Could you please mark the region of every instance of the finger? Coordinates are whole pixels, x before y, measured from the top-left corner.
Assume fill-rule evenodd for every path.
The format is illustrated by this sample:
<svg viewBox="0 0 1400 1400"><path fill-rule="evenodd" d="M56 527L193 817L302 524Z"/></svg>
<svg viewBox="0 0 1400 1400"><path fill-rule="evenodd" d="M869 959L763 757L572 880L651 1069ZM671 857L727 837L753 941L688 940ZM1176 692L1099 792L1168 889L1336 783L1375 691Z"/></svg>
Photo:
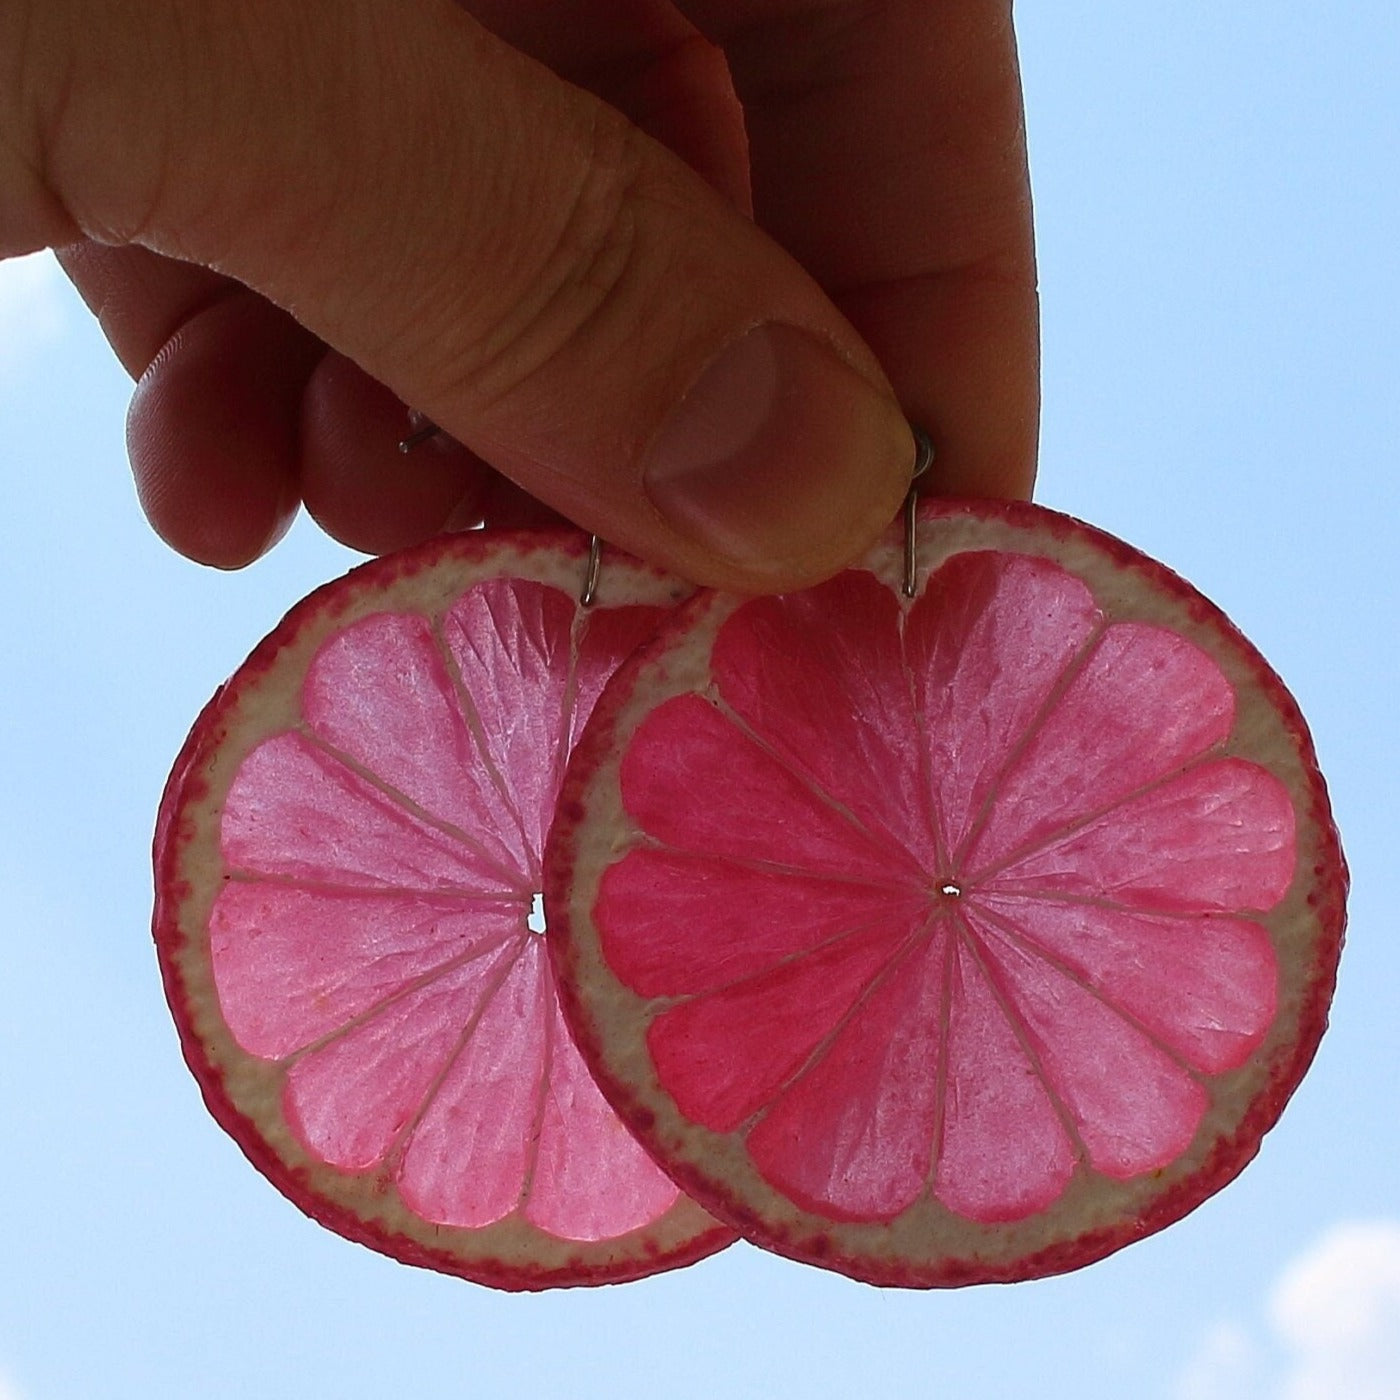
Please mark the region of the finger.
<svg viewBox="0 0 1400 1400"><path fill-rule="evenodd" d="M223 568L243 567L271 547L288 528L299 502L297 479L302 391L325 347L262 298L241 290L222 296L184 322L137 384L128 415L128 445L140 503L158 534L180 552L200 562Z"/></svg>
<svg viewBox="0 0 1400 1400"><path fill-rule="evenodd" d="M878 6L824 3L820 0L680 0L680 9L725 50L746 113L756 219L813 272L877 353L911 418L928 428L937 445L934 487L952 494L1028 495L1033 481L1038 419L1038 331L1030 200L1015 44L1008 0L898 0Z"/></svg>
<svg viewBox="0 0 1400 1400"><path fill-rule="evenodd" d="M465 515L457 517L456 528L466 528L479 524L491 528L531 528L566 524L563 517L524 492L507 479L497 475L490 480L485 494L476 505L478 518L468 520Z"/></svg>
<svg viewBox="0 0 1400 1400"><path fill-rule="evenodd" d="M27 175L44 170L43 198L23 179L12 180L10 226L61 244L81 235L142 245L219 271L257 289L523 487L586 528L700 581L747 589L789 587L833 571L883 527L901 498L912 455L911 437L875 358L802 269L664 148L643 138L611 109L522 57L447 3L388 4L388 0L127 5L111 0L47 0L10 39L25 44L21 110L0 109L0 133Z"/></svg>
<svg viewBox="0 0 1400 1400"><path fill-rule="evenodd" d="M165 258L139 246L110 247L84 240L56 250L59 263L97 319L104 334L125 369L135 380L141 377L182 325L218 300L239 290L239 284L210 270Z"/></svg>
<svg viewBox="0 0 1400 1400"><path fill-rule="evenodd" d="M199 562L226 568L241 567L258 557L284 534L297 507L299 393L317 356L317 345L288 317L225 276L133 246L107 247L85 240L58 250L59 261L91 310L124 367L139 382L128 414L127 443L139 501L155 531L172 547Z"/></svg>
<svg viewBox="0 0 1400 1400"><path fill-rule="evenodd" d="M299 495L318 524L340 542L368 553L382 553L417 542L445 529L481 524L489 512L514 524L548 517L500 491L499 478L462 446L440 434L408 458L399 448L411 416L395 396L344 358L328 351L318 360L291 319L226 277L134 247L110 247L84 242L59 250L58 259L92 311L124 366L140 382L128 424L128 443L140 501L157 533L175 548L202 562L233 568L257 557L283 534ZM295 376L288 383L269 371L279 364ZM235 302L212 317L203 314L227 298Z"/></svg>
<svg viewBox="0 0 1400 1400"><path fill-rule="evenodd" d="M463 527L478 522L495 473L459 443L439 434L419 443L411 452L400 450L411 416L399 399L345 358L331 351L319 362L308 383L302 409L301 493L309 513L334 539L367 553L385 553L416 543L450 526Z"/></svg>

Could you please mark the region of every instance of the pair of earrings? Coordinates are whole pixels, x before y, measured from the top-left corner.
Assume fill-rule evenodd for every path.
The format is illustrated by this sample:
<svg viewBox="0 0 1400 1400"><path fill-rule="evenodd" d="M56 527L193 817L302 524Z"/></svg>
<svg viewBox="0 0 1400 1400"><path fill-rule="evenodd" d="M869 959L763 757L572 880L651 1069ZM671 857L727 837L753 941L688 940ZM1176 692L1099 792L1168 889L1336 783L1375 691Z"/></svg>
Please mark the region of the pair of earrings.
<svg viewBox="0 0 1400 1400"><path fill-rule="evenodd" d="M901 522L852 569L808 592L752 600L693 590L635 561L565 531L469 532L366 564L295 607L201 715L172 774L157 823L155 932L167 991L187 1056L213 1113L277 1187L330 1228L402 1259L511 1289L623 1280L695 1260L744 1234L755 1243L874 1282L918 1286L1028 1277L1082 1265L1179 1217L1241 1170L1306 1069L1325 1023L1342 935L1346 871L1305 726L1284 686L1221 614L1169 571L1088 526L1032 505L923 501L910 494Z"/></svg>

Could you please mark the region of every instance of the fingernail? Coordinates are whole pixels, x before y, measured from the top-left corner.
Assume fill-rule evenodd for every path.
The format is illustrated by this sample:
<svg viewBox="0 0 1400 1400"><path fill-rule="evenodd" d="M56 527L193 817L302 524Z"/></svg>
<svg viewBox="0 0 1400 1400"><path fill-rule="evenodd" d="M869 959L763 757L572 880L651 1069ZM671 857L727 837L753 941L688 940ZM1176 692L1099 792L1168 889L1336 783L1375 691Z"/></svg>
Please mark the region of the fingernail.
<svg viewBox="0 0 1400 1400"><path fill-rule="evenodd" d="M912 434L894 398L848 364L822 340L796 327L773 323L750 330L708 365L653 441L644 462L644 488L656 508L676 530L744 568L787 572L802 562L834 572L889 523L907 485L913 459Z"/></svg>

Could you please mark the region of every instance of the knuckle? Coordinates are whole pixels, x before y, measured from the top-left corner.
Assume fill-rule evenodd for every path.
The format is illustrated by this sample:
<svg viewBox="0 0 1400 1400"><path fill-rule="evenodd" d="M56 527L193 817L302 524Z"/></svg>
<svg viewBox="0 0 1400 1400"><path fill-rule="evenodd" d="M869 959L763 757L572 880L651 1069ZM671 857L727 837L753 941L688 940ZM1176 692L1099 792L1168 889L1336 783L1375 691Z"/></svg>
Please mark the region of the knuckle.
<svg viewBox="0 0 1400 1400"><path fill-rule="evenodd" d="M70 240L74 230L52 185L49 167L54 111L65 106L66 75L51 61L51 46L38 31L40 17L30 6L0 7L0 257Z"/></svg>
<svg viewBox="0 0 1400 1400"><path fill-rule="evenodd" d="M164 72L166 55L157 51L158 20L142 11L122 15L111 33L104 33L105 8L97 4L10 7L19 17L18 34L0 32L0 54L8 51L9 61L0 76L0 87L18 98L17 107L0 114L0 140L10 162L24 165L30 199L53 221L66 225L68 241L85 236L112 243L132 242L141 235L158 196L164 153L159 127L148 118L158 105L163 81L130 82L129 72Z"/></svg>

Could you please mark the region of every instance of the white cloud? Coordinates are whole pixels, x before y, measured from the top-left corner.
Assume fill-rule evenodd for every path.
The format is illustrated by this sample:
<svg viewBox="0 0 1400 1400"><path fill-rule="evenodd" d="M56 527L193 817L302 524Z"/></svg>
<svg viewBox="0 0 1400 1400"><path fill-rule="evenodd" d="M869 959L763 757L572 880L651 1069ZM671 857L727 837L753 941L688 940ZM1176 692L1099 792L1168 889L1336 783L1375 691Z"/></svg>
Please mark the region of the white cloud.
<svg viewBox="0 0 1400 1400"><path fill-rule="evenodd" d="M1174 1400L1247 1400L1267 1396L1271 1400L1400 1400L1400 1221L1338 1223L1285 1267L1269 1292L1259 1324L1252 1328L1230 1322L1212 1327L1175 1381Z"/></svg>
<svg viewBox="0 0 1400 1400"><path fill-rule="evenodd" d="M1269 1302L1269 1319L1278 1338L1291 1355L1291 1365L1281 1393L1285 1400L1400 1400L1400 1222L1338 1224L1282 1273Z"/></svg>
<svg viewBox="0 0 1400 1400"><path fill-rule="evenodd" d="M4 1372L0 1370L0 1400L23 1400L22 1394L16 1385L10 1380Z"/></svg>
<svg viewBox="0 0 1400 1400"><path fill-rule="evenodd" d="M65 331L67 306L66 280L50 253L37 253L28 256L0 261L0 375L9 376L33 355L60 339Z"/></svg>

